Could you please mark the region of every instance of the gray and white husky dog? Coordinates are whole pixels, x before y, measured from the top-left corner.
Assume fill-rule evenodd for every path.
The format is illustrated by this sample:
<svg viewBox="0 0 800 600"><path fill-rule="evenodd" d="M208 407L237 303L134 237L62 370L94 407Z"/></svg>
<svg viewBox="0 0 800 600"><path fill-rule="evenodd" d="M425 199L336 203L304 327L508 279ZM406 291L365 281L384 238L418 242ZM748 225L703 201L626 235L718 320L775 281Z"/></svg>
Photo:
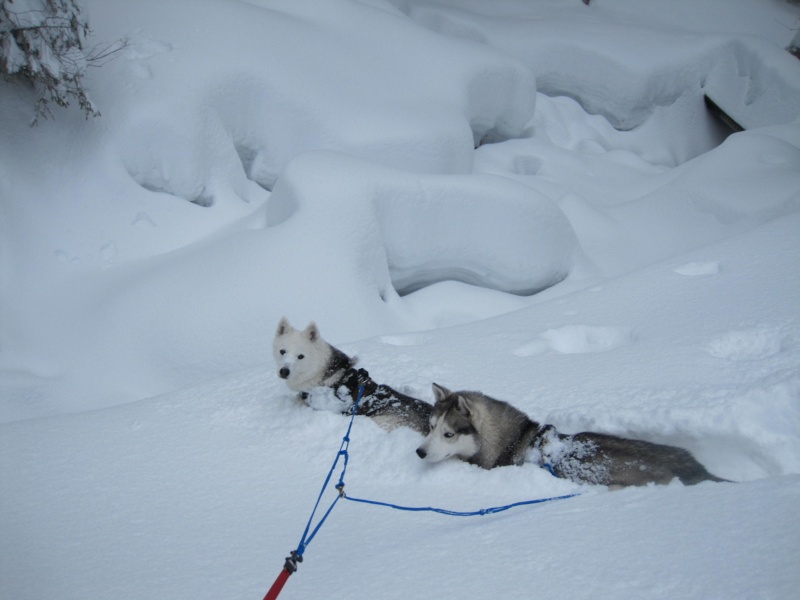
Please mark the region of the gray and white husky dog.
<svg viewBox="0 0 800 600"><path fill-rule="evenodd" d="M428 403L401 393L386 385L375 383L364 368L356 368L357 359L350 357L321 338L317 325L313 321L302 331L293 328L285 316L278 324L273 344L273 351L279 377L285 380L289 388L298 392L300 399L313 408L332 410L351 415L359 389L363 385L363 392L355 414L369 416L387 430L400 426L407 426L423 434L428 432L432 406Z"/></svg>
<svg viewBox="0 0 800 600"><path fill-rule="evenodd" d="M652 483L665 484L677 477L683 484L690 485L705 481L727 481L710 474L686 449L592 432L585 432L568 435L560 433L552 426L538 423L511 405L478 392L462 391L453 392L434 383L435 404L430 417L430 432L416 452L422 459L435 462L454 456L487 469L533 461L557 476L577 482L619 487Z"/></svg>

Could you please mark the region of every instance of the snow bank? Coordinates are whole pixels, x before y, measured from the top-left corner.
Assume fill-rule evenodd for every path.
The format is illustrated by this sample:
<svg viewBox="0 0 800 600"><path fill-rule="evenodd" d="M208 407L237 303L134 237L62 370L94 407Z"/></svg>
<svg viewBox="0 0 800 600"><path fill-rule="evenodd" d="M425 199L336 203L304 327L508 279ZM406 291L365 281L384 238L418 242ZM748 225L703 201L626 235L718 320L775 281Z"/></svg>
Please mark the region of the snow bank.
<svg viewBox="0 0 800 600"><path fill-rule="evenodd" d="M733 135L714 151L697 158L660 177L662 184L640 198L598 210L590 191L564 196L560 204L574 226L584 248L599 266L631 270L665 258L677 250L688 250L739 233L776 218L794 213L800 209L800 193L798 171L800 164L800 148L762 130ZM800 126L790 125L782 128L787 131L799 131ZM602 249L596 243L603 238Z"/></svg>
<svg viewBox="0 0 800 600"><path fill-rule="evenodd" d="M286 225L305 231L320 231L328 227L339 239L350 239L355 246L355 255L363 257L358 264L332 263L327 267L335 273L341 285L348 286L347 270L353 265L360 272L376 272L376 285L382 285L380 272L388 267L394 287L402 294L445 280L453 280L507 292L529 295L560 282L568 274L576 259L577 241L567 220L554 203L523 185L492 176L424 176L383 168L344 156L317 153L307 155L289 165L270 199L267 211L267 224L281 225L296 212L298 218ZM376 262L370 266L363 262L367 256ZM380 293L385 299L389 292L384 289Z"/></svg>
<svg viewBox="0 0 800 600"><path fill-rule="evenodd" d="M128 170L144 187L190 197L213 193L215 169L238 170L270 190L284 167L293 157L312 149L334 149L398 168L427 173L469 172L473 147L482 140L518 137L535 109L535 81L530 71L513 59L487 47L477 47L428 33L388 7L340 0L301 3L284 1L222 4L218 2L147 2L133 6L99 3L92 7L93 22L107 35L124 35L136 30L124 60L109 66L127 80L126 96L133 93L137 99L135 111L129 110L117 90L98 89L95 94L109 111L122 110L116 136ZM204 27L176 27L171 15L203 13L202 23L213 23L216 31L238 31L235 36L221 36ZM425 106L420 106L420 98L406 90L423 90Z"/></svg>
<svg viewBox="0 0 800 600"><path fill-rule="evenodd" d="M563 24L558 12L547 12L551 33L519 3L504 3L498 13L524 15L523 21L458 13L459 23L472 23L486 44L428 32L387 3L325 2L195 3L90 3L91 21L99 39L131 38L120 56L91 74L92 94L105 116L88 122L72 111L29 131L23 97L3 96L1 116L8 143L0 145L5 222L3 226L3 390L17 400L8 413L19 416L95 407L154 395L260 362L278 318L286 312L298 321L319 320L332 342L463 322L527 305L498 291L526 295L565 280L572 287L586 274L616 275L738 232L796 210L796 126L750 133L674 170L668 167L719 141L705 119L692 135L655 113L634 131L619 131L569 98L536 97L535 75L550 71L533 60L549 60L607 109L643 118L673 90L674 77L704 75L708 62L685 67L709 42L678 44L686 36L663 27L650 54L623 52L617 35L645 42L652 30L579 5L575 31ZM583 48L601 46L605 55L586 76L561 49L559 37ZM785 79L781 70L747 58L764 95ZM604 91L600 83L618 78L620 56L648 75ZM455 18L453 10L431 5L407 10L418 20L433 14L443 23ZM688 154L672 143L694 136L700 144ZM773 183L764 201L758 183L762 175ZM338 151L324 159L302 156L316 150ZM591 21L599 38L577 36Z"/></svg>
<svg viewBox="0 0 800 600"><path fill-rule="evenodd" d="M633 130L655 117L659 122L659 134L669 153L661 159L677 164L712 149L721 139L715 123L709 121L702 94L709 95L746 128L789 123L800 119L800 82L795 59L784 50L789 40L781 45L750 35L723 35L713 36L691 33L700 23L681 29L665 28L662 22L674 19L680 8L632 7L617 2L587 7L577 3L558 7L509 2L495 14L490 14L476 2L449 3L408 0L400 3L418 23L449 36L499 48L522 60L537 76L538 91L548 95L575 98L588 113L602 115L618 130ZM729 7L698 9L694 6L685 8L713 32L722 20L733 19ZM760 22L759 34L776 37L783 33L772 24ZM786 23L797 18L787 10L783 16ZM750 33L754 29L740 30L740 25L732 27L735 33ZM642 11L648 18L630 15Z"/></svg>

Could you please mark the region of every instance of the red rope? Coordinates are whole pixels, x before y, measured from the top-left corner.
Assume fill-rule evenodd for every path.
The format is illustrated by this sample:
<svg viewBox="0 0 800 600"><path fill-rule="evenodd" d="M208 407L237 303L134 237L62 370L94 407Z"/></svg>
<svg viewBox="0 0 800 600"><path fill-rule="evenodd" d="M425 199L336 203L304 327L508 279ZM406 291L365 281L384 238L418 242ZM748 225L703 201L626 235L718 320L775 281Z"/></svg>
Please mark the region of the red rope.
<svg viewBox="0 0 800 600"><path fill-rule="evenodd" d="M284 568L278 576L264 598L264 600L276 600L278 596L282 590L287 580L291 574L288 570Z"/></svg>

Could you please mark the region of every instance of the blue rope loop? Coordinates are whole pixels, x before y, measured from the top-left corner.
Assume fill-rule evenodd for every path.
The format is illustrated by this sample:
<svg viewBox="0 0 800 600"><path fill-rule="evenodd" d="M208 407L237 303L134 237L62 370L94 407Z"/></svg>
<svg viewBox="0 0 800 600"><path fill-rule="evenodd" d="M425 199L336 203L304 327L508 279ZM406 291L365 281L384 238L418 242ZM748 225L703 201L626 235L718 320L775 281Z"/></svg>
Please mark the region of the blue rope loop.
<svg viewBox="0 0 800 600"><path fill-rule="evenodd" d="M349 457L349 451L350 434L358 405L362 397L364 388L360 385L358 394L354 404L347 431L341 442L340 448L326 477L295 553L298 557L302 558L304 551L314 538L325 521L340 498L343 497L344 479ZM340 492L333 501L325 513L309 535L309 531L323 495L328 487L331 477L339 461L340 457L344 457L344 463L337 486Z"/></svg>

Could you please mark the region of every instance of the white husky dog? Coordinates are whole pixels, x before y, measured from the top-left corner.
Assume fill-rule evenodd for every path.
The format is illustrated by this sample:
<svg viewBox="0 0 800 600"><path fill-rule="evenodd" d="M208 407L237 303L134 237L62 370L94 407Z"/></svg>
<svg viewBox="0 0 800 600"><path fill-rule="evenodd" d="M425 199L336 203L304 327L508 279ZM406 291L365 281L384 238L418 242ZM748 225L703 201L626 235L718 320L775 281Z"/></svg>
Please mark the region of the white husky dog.
<svg viewBox="0 0 800 600"><path fill-rule="evenodd" d="M384 384L376 384L365 369L356 369L356 358L350 357L321 338L318 327L313 321L303 331L294 329L285 317L279 322L273 344L273 351L279 377L285 380L289 388L299 393L300 399L313 408L335 410L344 414L351 414L359 389L364 388L355 414L370 416L383 427L390 429L399 426L407 426L424 434L428 432L428 424L432 406L427 403L403 394Z"/></svg>
<svg viewBox="0 0 800 600"><path fill-rule="evenodd" d="M302 331L294 329L285 317L279 323L273 345L274 358L278 368L278 373L290 389L299 392L307 391L320 386L331 386L339 381L345 371L355 365L357 359L352 359L320 338L318 326L313 321Z"/></svg>
<svg viewBox="0 0 800 600"><path fill-rule="evenodd" d="M544 425L530 419L526 414L507 403L476 392L463 391L453 392L433 383L435 402L430 419L430 432L416 452L420 458L433 462L453 457L490 469L498 466L519 465L526 461L535 462L556 476L582 483L598 484L616 487L654 483L665 484L676 478L686 485L707 481L726 481L710 474L686 449L593 432L585 432L569 435L560 433L551 425Z"/></svg>

